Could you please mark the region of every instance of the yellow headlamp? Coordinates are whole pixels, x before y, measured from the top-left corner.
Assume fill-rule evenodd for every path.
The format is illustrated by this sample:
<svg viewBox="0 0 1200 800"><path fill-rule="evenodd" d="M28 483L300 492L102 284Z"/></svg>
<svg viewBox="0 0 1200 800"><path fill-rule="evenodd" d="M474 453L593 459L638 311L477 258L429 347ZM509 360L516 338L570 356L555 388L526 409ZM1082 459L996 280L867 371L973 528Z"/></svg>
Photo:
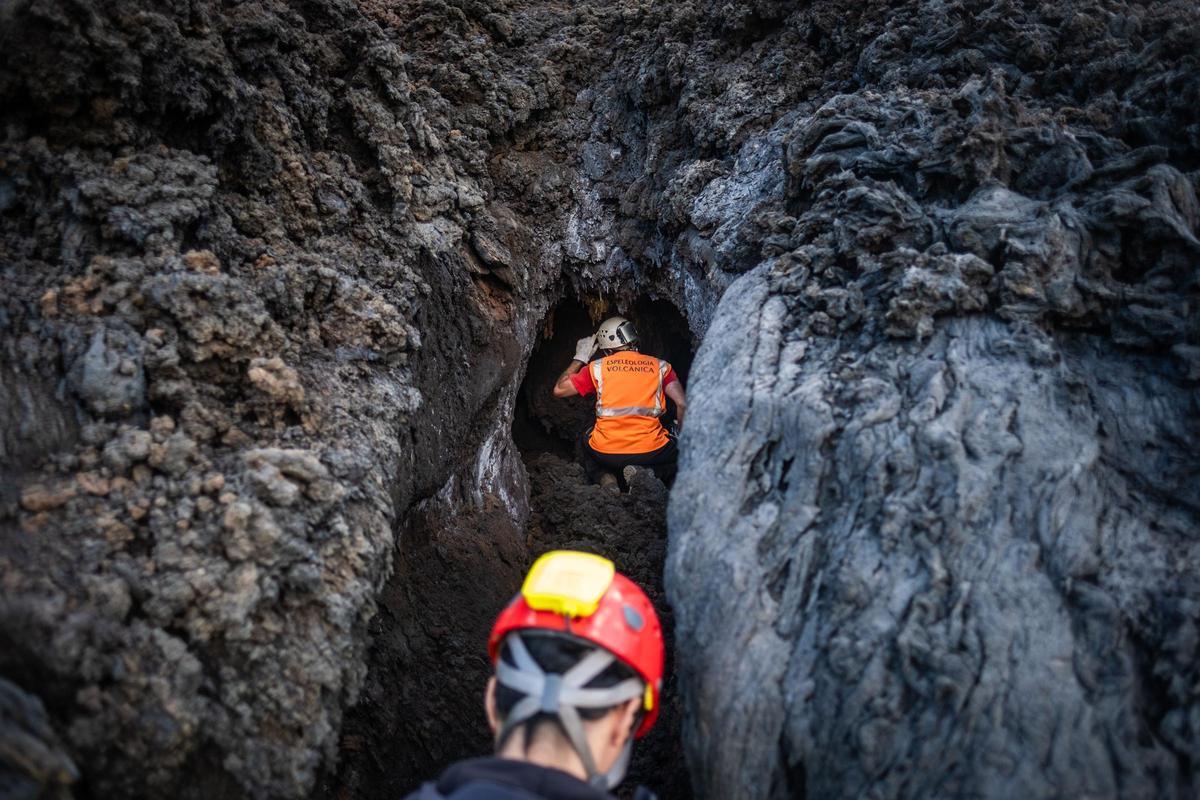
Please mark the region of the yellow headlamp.
<svg viewBox="0 0 1200 800"><path fill-rule="evenodd" d="M614 562L600 556L572 551L552 551L541 556L531 568L521 589L522 595L530 608L541 611L547 611L574 618L587 617L595 613L602 599L612 583L615 572Z"/></svg>

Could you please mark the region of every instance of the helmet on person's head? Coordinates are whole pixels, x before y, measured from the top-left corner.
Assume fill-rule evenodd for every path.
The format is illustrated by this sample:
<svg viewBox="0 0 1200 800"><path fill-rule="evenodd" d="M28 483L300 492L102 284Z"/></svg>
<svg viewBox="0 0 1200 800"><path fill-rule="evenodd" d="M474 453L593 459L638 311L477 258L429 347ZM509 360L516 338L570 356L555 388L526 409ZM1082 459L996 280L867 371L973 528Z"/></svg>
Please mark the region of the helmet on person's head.
<svg viewBox="0 0 1200 800"><path fill-rule="evenodd" d="M640 696L642 717L633 736L639 739L649 731L658 717L663 676L665 651L660 623L650 600L636 584L616 571L612 562L600 556L574 551L553 551L542 556L534 563L519 593L499 615L489 636L489 655L495 668L497 683L523 695L505 717L498 738L501 742L517 727L540 714L555 716L583 763L591 784L606 791L620 782L628 763L632 739L608 773L599 773L586 742L579 710L612 708ZM547 636L564 637L582 645L579 661L561 673L548 672L531 656L527 640ZM621 664L637 676L600 688L588 684L613 664ZM500 657L505 648L514 664Z"/></svg>
<svg viewBox="0 0 1200 800"><path fill-rule="evenodd" d="M596 335L597 346L605 351L636 344L638 340L637 332L632 322L623 317L615 316L604 321L600 326Z"/></svg>

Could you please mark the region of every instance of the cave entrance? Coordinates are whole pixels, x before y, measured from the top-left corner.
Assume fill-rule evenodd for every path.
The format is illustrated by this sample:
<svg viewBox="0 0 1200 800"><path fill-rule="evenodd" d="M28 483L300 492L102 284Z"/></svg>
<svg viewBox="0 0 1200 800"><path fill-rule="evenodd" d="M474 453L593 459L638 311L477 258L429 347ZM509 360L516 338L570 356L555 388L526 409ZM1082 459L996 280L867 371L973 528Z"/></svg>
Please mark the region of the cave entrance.
<svg viewBox="0 0 1200 800"><path fill-rule="evenodd" d="M644 297L625 307L599 299L566 297L548 313L543 324L541 337L531 356L525 379L518 393L512 428L513 441L528 460L538 453L551 453L567 459L574 459L577 439L594 421L593 399L589 398L556 399L552 395L552 388L559 375L572 361L577 340L595 332L601 320L619 314L630 319L638 330L640 351L669 361L685 387L694 352L692 335L685 319L675 306L666 301ZM675 404L668 399L663 422L669 427L675 420Z"/></svg>

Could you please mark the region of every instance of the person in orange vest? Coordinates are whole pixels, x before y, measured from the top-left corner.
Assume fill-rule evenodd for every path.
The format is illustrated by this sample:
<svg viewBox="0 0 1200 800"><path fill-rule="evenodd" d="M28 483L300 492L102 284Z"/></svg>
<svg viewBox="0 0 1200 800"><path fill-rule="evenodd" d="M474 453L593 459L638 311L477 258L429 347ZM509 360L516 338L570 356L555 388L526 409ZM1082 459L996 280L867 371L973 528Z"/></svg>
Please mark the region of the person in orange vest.
<svg viewBox="0 0 1200 800"><path fill-rule="evenodd" d="M590 481L628 492L626 467L649 467L665 482L673 478L677 456L676 437L662 425L660 419L666 409L665 397L675 402L677 426L682 427L687 401L682 384L668 362L639 352L637 332L632 323L623 317L612 317L603 323L596 334L579 340L573 361L557 380L552 393L558 398L595 395L596 423L584 434L581 444L581 460ZM599 359L591 360L597 349L602 353Z"/></svg>
<svg viewBox="0 0 1200 800"><path fill-rule="evenodd" d="M664 674L665 648L660 622L650 599L637 584L615 570L613 562L600 556L576 551L552 551L541 556L531 568L519 593L497 617L488 640L488 654L495 671L485 689L484 706L495 741L495 755L457 762L405 800L615 800L610 793L624 778L634 739L643 737L654 725L660 709ZM654 794L638 786L633 798L654 798Z"/></svg>

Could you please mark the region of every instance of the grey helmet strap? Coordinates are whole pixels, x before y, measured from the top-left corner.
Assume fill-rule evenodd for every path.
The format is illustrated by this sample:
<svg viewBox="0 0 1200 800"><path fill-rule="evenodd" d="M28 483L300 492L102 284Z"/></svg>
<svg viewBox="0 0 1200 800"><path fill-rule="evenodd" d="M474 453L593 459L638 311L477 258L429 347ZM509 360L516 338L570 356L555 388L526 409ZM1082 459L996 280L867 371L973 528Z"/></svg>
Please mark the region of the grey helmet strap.
<svg viewBox="0 0 1200 800"><path fill-rule="evenodd" d="M589 781L593 787L606 791L610 791L616 788L623 780L627 771L631 758L633 743L632 735L626 742L614 763L606 773L598 777L600 781L593 779Z"/></svg>
<svg viewBox="0 0 1200 800"><path fill-rule="evenodd" d="M579 756L592 786L606 791L615 788L623 778L629 763L632 747L632 738L628 741L612 767L605 774L598 771L586 738L582 720L578 712L580 708L608 708L643 695L644 686L640 679L631 678L610 687L598 688L583 688L615 661L615 656L602 649L595 649L561 675L544 672L529 652L519 633L513 632L506 640L515 662L512 666L500 658L496 666L496 678L499 683L523 695L507 715L497 735L497 743L503 743L515 728L539 714L548 714L556 717L573 748Z"/></svg>

